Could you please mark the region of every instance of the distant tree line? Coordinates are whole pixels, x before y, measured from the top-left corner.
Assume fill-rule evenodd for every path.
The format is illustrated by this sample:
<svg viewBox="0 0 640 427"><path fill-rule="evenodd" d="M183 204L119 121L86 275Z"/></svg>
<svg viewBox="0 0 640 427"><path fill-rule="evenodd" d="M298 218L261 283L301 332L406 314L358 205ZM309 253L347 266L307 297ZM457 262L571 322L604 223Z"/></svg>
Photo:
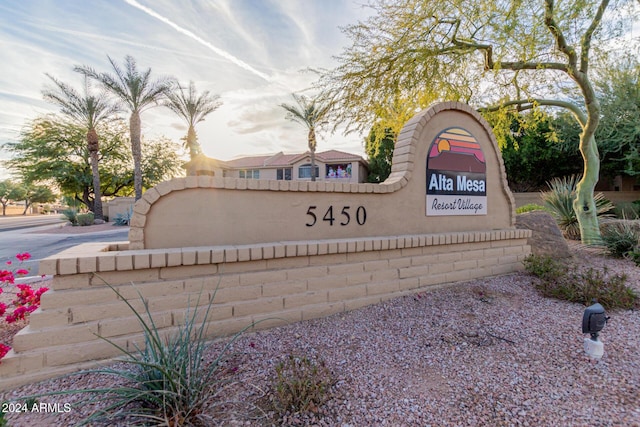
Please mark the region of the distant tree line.
<svg viewBox="0 0 640 427"><path fill-rule="evenodd" d="M112 72L102 72L85 65L72 68L81 76L81 91L47 73L52 85L43 89L44 99L58 106L61 114L36 117L26 124L18 141L6 143L3 147L13 155L7 164L18 180L5 181L4 187L34 189L43 185L55 188L65 196L71 197L93 212L96 219L103 219L102 198L107 197L134 195L137 201L142 195L143 189L182 173L182 165L178 153L179 147L164 137L153 140L145 140L142 135L141 112L158 105L168 108L184 121L188 129L183 143L192 158L201 152L195 126L220 106L219 96L206 91L198 93L192 81L186 87L173 77L152 78L151 69L141 70L132 56L126 56L122 66L108 56ZM10 200L35 200L33 196L27 199L17 190L4 190L0 187L3 209ZM128 124L120 114L125 111L129 113Z"/></svg>
<svg viewBox="0 0 640 427"><path fill-rule="evenodd" d="M28 185L10 180L2 180L0 183L0 204L2 207L2 216L6 216L6 207L12 202L23 202L24 204L22 215L26 215L29 208L36 203L47 203L55 200L56 196L49 187L41 185Z"/></svg>
<svg viewBox="0 0 640 427"><path fill-rule="evenodd" d="M595 186L600 176L600 158L596 135L604 115L595 81L607 70L618 66L619 58L626 55L637 60L639 44L632 31L640 12L640 4L635 0L571 0L560 2L552 0L529 1L373 0L368 3L370 14L366 18L343 29L351 43L336 57L337 67L324 73L318 84L333 103L336 122L345 122L348 130L367 131L374 127L377 140L382 140L384 129L391 128L396 135L407 118L436 101L461 101L478 107L479 111L494 116L490 121L504 130L510 129L510 115L540 109L569 112L580 128L578 144L581 156L582 176L577 186L573 203L584 244L600 244L601 238L594 197Z"/></svg>
<svg viewBox="0 0 640 427"><path fill-rule="evenodd" d="M509 185L512 191L520 192L544 190L552 178L582 173L583 169L579 146L581 128L569 113L552 114L538 109L519 114L511 113L504 115L485 114L498 138ZM632 58L625 58L615 66L601 71L596 81L597 94L602 111L601 122L595 135L600 159L600 179L610 180L617 176L640 176L640 127L638 123L640 116L640 64ZM389 176L395 135L391 128L387 128L383 138L377 138L374 127L365 141L365 148L369 161L371 182L381 182Z"/></svg>

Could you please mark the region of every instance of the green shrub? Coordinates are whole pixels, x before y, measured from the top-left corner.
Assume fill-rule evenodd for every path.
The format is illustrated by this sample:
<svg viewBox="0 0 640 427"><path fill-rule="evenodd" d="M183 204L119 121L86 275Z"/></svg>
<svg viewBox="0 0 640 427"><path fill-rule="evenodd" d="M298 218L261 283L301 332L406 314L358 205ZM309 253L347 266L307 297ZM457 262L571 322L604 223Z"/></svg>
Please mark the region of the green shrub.
<svg viewBox="0 0 640 427"><path fill-rule="evenodd" d="M572 273L572 278L583 290L578 302L582 302L585 305L590 305L594 298L606 308L616 308L631 309L637 306L638 296L633 289L626 285L627 277L625 274L619 274L609 275L607 269L599 270L590 268L582 272Z"/></svg>
<svg viewBox="0 0 640 427"><path fill-rule="evenodd" d="M527 271L541 279L536 285L536 289L544 296L589 305L594 298L607 309L613 309L617 308L630 309L638 306L638 296L633 289L626 284L627 275L609 275L607 269L601 270L591 268L581 271L569 267L547 256L530 255L525 260L525 267Z"/></svg>
<svg viewBox="0 0 640 427"><path fill-rule="evenodd" d="M94 214L92 213L87 213L83 214L78 214L77 217L77 224L80 226L88 226L93 225L94 221Z"/></svg>
<svg viewBox="0 0 640 427"><path fill-rule="evenodd" d="M629 255L637 247L640 242L640 233L632 222L623 220L609 223L602 227L602 236L603 242L607 249L608 254L616 258L622 258Z"/></svg>
<svg viewBox="0 0 640 427"><path fill-rule="evenodd" d="M70 223L74 226L78 224L77 213L78 212L74 209L68 209L60 211L62 212L60 213L65 216Z"/></svg>
<svg viewBox="0 0 640 427"><path fill-rule="evenodd" d="M287 413L313 412L328 399L330 389L334 383L331 373L322 361L316 363L305 356L299 357L290 354L285 361L279 363L276 367L276 376L273 386L273 393L271 397L271 403L276 412L281 416Z"/></svg>
<svg viewBox="0 0 640 427"><path fill-rule="evenodd" d="M560 178L555 178L547 183L551 191L541 193L544 205L553 216L566 237L573 240L580 240L580 233L578 221L573 208L573 202L576 196L576 186L580 178L576 175ZM599 217L608 216L612 216L611 212L615 207L610 201L606 199L602 193L594 194L594 199L596 206L596 212Z"/></svg>
<svg viewBox="0 0 640 427"><path fill-rule="evenodd" d="M534 203L530 203L522 206L516 209L516 213L519 214L534 211L547 211L547 209L543 206Z"/></svg>
<svg viewBox="0 0 640 427"><path fill-rule="evenodd" d="M544 281L552 281L557 280L563 276L566 272L566 266L561 262L549 256L543 256L531 254L524 259L524 264L526 271L535 276L538 277Z"/></svg>

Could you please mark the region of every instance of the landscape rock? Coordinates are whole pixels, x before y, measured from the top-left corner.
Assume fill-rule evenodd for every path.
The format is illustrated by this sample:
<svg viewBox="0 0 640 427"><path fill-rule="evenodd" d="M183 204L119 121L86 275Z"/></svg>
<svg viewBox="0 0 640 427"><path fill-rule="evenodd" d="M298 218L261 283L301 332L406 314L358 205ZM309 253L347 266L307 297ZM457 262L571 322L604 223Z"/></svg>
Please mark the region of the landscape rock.
<svg viewBox="0 0 640 427"><path fill-rule="evenodd" d="M521 229L528 229L532 230L532 235L528 240L533 255L546 255L555 258L566 258L571 256L568 245L552 215L544 211L532 211L516 215L516 228Z"/></svg>
<svg viewBox="0 0 640 427"><path fill-rule="evenodd" d="M98 225L106 223L107 222L101 219L95 219L93 222L94 225Z"/></svg>

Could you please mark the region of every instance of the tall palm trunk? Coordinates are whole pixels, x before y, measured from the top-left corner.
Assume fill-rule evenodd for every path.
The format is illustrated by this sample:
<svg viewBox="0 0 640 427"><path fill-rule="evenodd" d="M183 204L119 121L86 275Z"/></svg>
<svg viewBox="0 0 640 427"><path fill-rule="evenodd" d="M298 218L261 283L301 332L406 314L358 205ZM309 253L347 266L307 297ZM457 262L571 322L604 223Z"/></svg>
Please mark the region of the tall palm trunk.
<svg viewBox="0 0 640 427"><path fill-rule="evenodd" d="M319 98L309 99L301 95L292 94L297 106L285 104L279 105L287 111L286 118L303 125L308 129L308 144L311 162L311 180L316 182L316 176L315 153L317 144L316 135L316 128L321 130L323 125L327 124L326 118L332 104L326 103L324 104L319 101Z"/></svg>
<svg viewBox="0 0 640 427"><path fill-rule="evenodd" d="M315 153L317 144L315 131L315 127L310 127L308 137L308 145L310 153L311 165L311 180L316 182L316 176Z"/></svg>
<svg viewBox="0 0 640 427"><path fill-rule="evenodd" d="M141 121L139 111L133 110L130 119L130 134L132 153L134 164L134 181L135 201L139 200L142 196L142 179L141 162L142 158L141 147Z"/></svg>
<svg viewBox="0 0 640 427"><path fill-rule="evenodd" d="M99 139L96 130L93 128L87 132L87 142L90 155L94 190L94 220L103 220L103 209L101 199L100 177L98 164L99 160Z"/></svg>
<svg viewBox="0 0 640 427"><path fill-rule="evenodd" d="M190 125L188 130L186 144L189 150L190 159L193 160L196 155L200 153L200 149L199 145L197 141L197 136L194 127Z"/></svg>

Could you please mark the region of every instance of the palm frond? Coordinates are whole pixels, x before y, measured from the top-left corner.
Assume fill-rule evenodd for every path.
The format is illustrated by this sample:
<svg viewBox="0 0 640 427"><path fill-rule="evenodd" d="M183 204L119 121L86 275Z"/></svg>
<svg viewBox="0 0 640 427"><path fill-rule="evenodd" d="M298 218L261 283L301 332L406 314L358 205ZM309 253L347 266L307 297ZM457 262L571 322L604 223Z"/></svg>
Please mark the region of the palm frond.
<svg viewBox="0 0 640 427"><path fill-rule="evenodd" d="M167 98L164 105L185 120L189 126L194 126L198 123L204 120L206 116L214 111L222 105L219 95L212 94L207 90L198 95L194 82L190 81L188 89L177 83L174 88L166 93Z"/></svg>
<svg viewBox="0 0 640 427"><path fill-rule="evenodd" d="M75 71L82 73L86 76L97 81L105 88L126 104L131 111L140 112L153 104L157 104L171 85L171 79L163 77L151 81L151 69L149 68L141 73L138 69L135 59L128 54L125 58L124 68L122 67L111 57L107 56L109 62L113 70L113 74L105 72L100 73L88 66L78 66L74 67Z"/></svg>
<svg viewBox="0 0 640 427"><path fill-rule="evenodd" d="M328 123L328 114L331 107L330 103L322 101L321 97L309 98L303 95L292 94L292 96L296 102L296 106L284 103L279 106L287 111L286 119L302 124L309 129L320 129Z"/></svg>
<svg viewBox="0 0 640 427"><path fill-rule="evenodd" d="M58 105L61 109L62 113L68 116L81 125L89 129L93 129L101 122L111 117L120 110L118 104L111 102L106 92L103 91L96 94L91 93L91 86L87 76L84 77L84 93L80 93L68 84L63 82L48 74L46 74L56 87L43 90L43 97L48 101Z"/></svg>

